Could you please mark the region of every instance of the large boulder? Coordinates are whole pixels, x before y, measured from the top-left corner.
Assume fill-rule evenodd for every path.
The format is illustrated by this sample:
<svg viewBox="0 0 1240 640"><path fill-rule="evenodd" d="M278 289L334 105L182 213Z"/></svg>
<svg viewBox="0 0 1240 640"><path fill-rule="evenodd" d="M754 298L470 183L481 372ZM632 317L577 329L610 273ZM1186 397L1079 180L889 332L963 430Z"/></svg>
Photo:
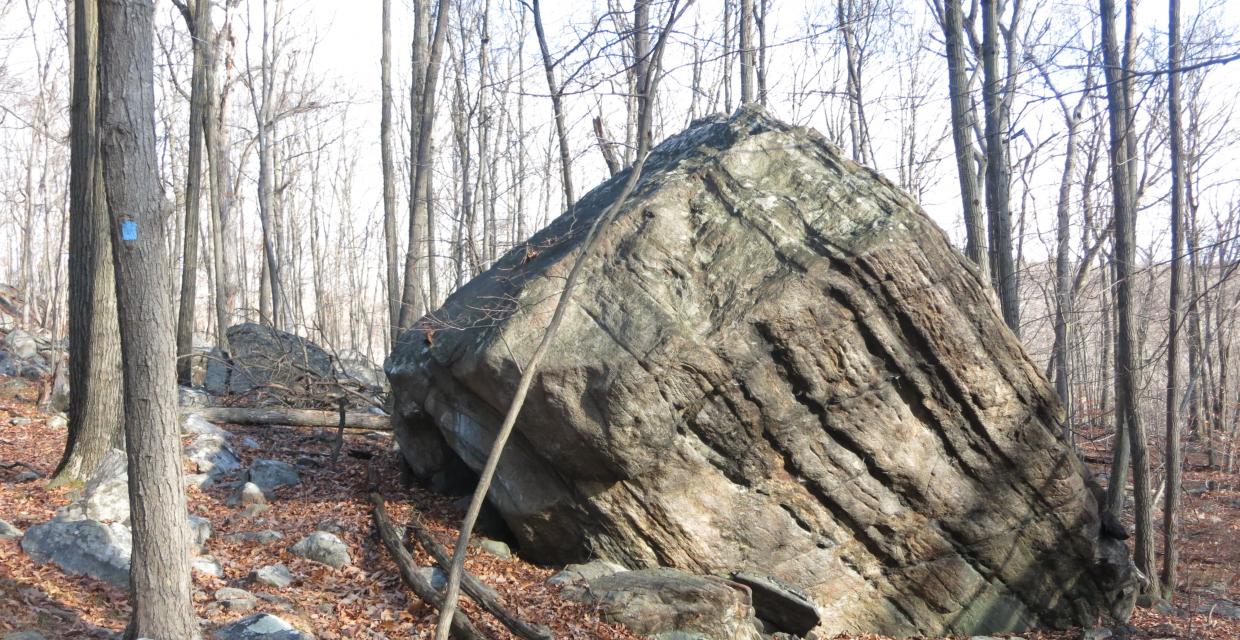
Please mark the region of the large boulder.
<svg viewBox="0 0 1240 640"><path fill-rule="evenodd" d="M21 540L21 548L37 563L54 562L66 573L72 575L85 575L108 582L120 588L128 588L132 538L129 529L120 523L102 523L89 519L73 520L54 519L48 522L31 526Z"/></svg>
<svg viewBox="0 0 1240 640"><path fill-rule="evenodd" d="M334 379L332 359L321 347L304 338L255 323L244 323L227 328L227 337L230 350L230 359L226 361L218 354L208 357L204 383L208 391L217 394L240 394L265 385L276 385L280 388L296 391L306 391L310 382Z"/></svg>
<svg viewBox="0 0 1240 640"><path fill-rule="evenodd" d="M1002 319L987 284L910 197L872 171L849 161L814 131L784 125L753 108L702 121L657 146L632 197L605 227L532 386L489 495L531 560L563 563L598 557L632 567L672 566L696 573L752 572L805 592L821 613L820 631L910 635L975 634L1093 623L1099 615L1130 613L1133 581L1123 545L1100 534L1096 484L1058 431L1063 409ZM469 283L401 337L385 365L394 392L396 435L411 472L431 484L452 485L480 468L591 224L618 195L625 173L586 194L573 209Z"/></svg>

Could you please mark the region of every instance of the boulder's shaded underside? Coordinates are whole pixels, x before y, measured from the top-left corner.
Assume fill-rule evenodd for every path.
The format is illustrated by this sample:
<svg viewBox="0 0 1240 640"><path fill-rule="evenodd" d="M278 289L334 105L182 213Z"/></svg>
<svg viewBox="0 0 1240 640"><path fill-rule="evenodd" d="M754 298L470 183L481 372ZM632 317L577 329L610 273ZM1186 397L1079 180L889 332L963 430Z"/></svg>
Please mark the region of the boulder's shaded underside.
<svg viewBox="0 0 1240 640"><path fill-rule="evenodd" d="M753 109L699 123L657 147L634 196L604 232L522 413L489 498L520 540L523 555L538 561L569 562L597 556L635 567L670 566L703 573L742 571L772 576L811 595L821 608L823 631L871 631L897 635L990 632L1044 625L1093 624L1098 615L1126 609L1131 582L1123 544L1100 536L1095 488L1077 457L1056 436L1061 411L1052 391L998 316L987 287L913 201L877 174L845 159L816 133L782 124ZM623 175L591 191L577 207L461 289L401 340L385 365L397 400L397 436L413 472L431 484L450 485L480 468L520 376L544 328L589 224L617 194Z"/></svg>

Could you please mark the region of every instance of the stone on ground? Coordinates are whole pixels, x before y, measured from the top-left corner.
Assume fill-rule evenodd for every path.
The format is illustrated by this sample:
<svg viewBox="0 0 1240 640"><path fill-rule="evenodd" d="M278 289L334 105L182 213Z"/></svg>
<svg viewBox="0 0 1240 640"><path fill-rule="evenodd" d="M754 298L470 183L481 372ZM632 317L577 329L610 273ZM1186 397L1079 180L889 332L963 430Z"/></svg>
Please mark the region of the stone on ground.
<svg viewBox="0 0 1240 640"><path fill-rule="evenodd" d="M339 568L352 563L347 544L333 534L320 531L316 531L290 547L290 551L297 556L335 568Z"/></svg>
<svg viewBox="0 0 1240 640"><path fill-rule="evenodd" d="M8 522L0 518L0 539L16 539L21 537L23 533L20 529Z"/></svg>
<svg viewBox="0 0 1240 640"><path fill-rule="evenodd" d="M227 587L217 590L214 595L214 598L225 610L236 613L243 613L248 612L257 607L258 601L255 595L248 591L238 588Z"/></svg>
<svg viewBox="0 0 1240 640"><path fill-rule="evenodd" d="M507 559L511 558L513 554L510 548L506 543L496 540L483 538L477 541L477 546L483 551L498 558Z"/></svg>
<svg viewBox="0 0 1240 640"><path fill-rule="evenodd" d="M92 520L66 520L54 519L48 522L31 526L22 538L21 547L36 563L54 562L66 573L72 575L84 575L108 582L120 588L128 588L130 557L132 541L129 529L120 523L105 524Z"/></svg>
<svg viewBox="0 0 1240 640"><path fill-rule="evenodd" d="M750 588L755 612L758 617L770 623L777 629L798 636L805 636L820 623L820 614L817 606L809 596L800 590L784 584L772 577L758 574L740 572L733 575L733 580Z"/></svg>
<svg viewBox="0 0 1240 640"><path fill-rule="evenodd" d="M601 560L595 560L587 563L570 564L547 580L548 584L560 585L587 584L592 581L602 577L627 570L624 566Z"/></svg>
<svg viewBox="0 0 1240 640"><path fill-rule="evenodd" d="M217 559L209 555L201 555L194 557L191 561L191 568L194 572L218 578L223 577L223 569Z"/></svg>
<svg viewBox="0 0 1240 640"><path fill-rule="evenodd" d="M212 635L217 640L313 640L313 636L299 631L287 622L277 616L261 613L241 619L218 628Z"/></svg>
<svg viewBox="0 0 1240 640"><path fill-rule="evenodd" d="M753 624L753 613L748 593L743 587L720 578L692 575L668 567L616 573L590 581L587 589L565 593L595 607L605 620L622 624L635 633L647 636L678 634L682 637L701 637L716 640L758 640L759 636Z"/></svg>
<svg viewBox="0 0 1240 640"><path fill-rule="evenodd" d="M266 498L261 488L256 484L252 482L246 482L225 502L230 506L239 506L262 505L267 504Z"/></svg>
<svg viewBox="0 0 1240 640"><path fill-rule="evenodd" d="M224 536L231 541L266 544L280 540L284 538L283 534L278 531L270 529L246 532L238 532Z"/></svg>
<svg viewBox="0 0 1240 640"><path fill-rule="evenodd" d="M184 450L184 456L191 461L199 473L205 473L215 477L233 472L241 468L241 460L228 444L226 437L214 434L200 434L194 436L191 442Z"/></svg>
<svg viewBox="0 0 1240 640"><path fill-rule="evenodd" d="M204 418L198 414L189 414L183 418L181 432L185 435L201 435L201 434L218 436L226 439L230 436L229 432Z"/></svg>
<svg viewBox="0 0 1240 640"><path fill-rule="evenodd" d="M1058 398L1001 319L991 288L914 201L885 179L845 158L819 134L776 121L755 107L700 121L655 148L633 197L604 228L519 417L487 499L500 511L528 560L559 564L602 558L633 567L673 566L697 574L762 573L805 592L822 608L821 634L874 632L896 636L1016 632L1036 625L1079 626L1130 608L1134 585L1124 544L1101 534L1095 482L1059 433L1062 410ZM582 249L587 229L617 197L624 174L589 192L574 208L453 294L444 305L403 335L384 365L393 387L395 436L412 475L435 488L467 488L480 471L529 356L540 340L569 268Z"/></svg>
<svg viewBox="0 0 1240 640"><path fill-rule="evenodd" d="M296 467L288 463L276 460L264 459L255 461L250 467L247 476L247 480L260 488L265 494L279 487L296 485L300 483L300 477Z"/></svg>
<svg viewBox="0 0 1240 640"><path fill-rule="evenodd" d="M292 574L286 566L282 564L276 564L262 567L256 570L253 575L254 582L277 588L284 588L288 586L293 582L294 578Z"/></svg>
<svg viewBox="0 0 1240 640"><path fill-rule="evenodd" d="M126 454L118 449L111 449L102 459L87 481L80 496L68 504L58 510L56 518L64 520L89 519L104 522L128 523L130 516Z"/></svg>

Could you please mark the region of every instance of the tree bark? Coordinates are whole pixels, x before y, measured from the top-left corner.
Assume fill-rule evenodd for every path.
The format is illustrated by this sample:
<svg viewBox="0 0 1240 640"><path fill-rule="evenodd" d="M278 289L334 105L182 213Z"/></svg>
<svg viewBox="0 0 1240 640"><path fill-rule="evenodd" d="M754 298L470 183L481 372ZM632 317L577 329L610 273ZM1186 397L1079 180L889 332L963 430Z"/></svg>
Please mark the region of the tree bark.
<svg viewBox="0 0 1240 640"><path fill-rule="evenodd" d="M998 0L982 0L983 30L982 56L984 83L983 95L984 99L986 152L986 202L990 226L990 263L992 279L999 297L1002 314L1007 325L1019 337L1020 333L1018 284L1013 261L1010 201L1010 169L1008 165L1007 120L1002 92L1003 79L999 75L998 59L999 45L999 12Z"/></svg>
<svg viewBox="0 0 1240 640"><path fill-rule="evenodd" d="M1125 77L1131 72L1120 56L1115 27L1114 0L1100 0L1100 6L1111 140L1110 151L1115 230L1116 300L1118 323L1116 358L1117 392L1117 407L1122 406L1131 453L1136 528L1135 561L1137 567L1150 581L1144 588L1147 593L1159 593L1153 539L1147 439L1137 401L1139 359L1136 352L1133 278L1135 270L1135 200L1129 162L1135 161L1129 154L1133 134L1129 99L1125 97Z"/></svg>
<svg viewBox="0 0 1240 640"><path fill-rule="evenodd" d="M1184 194L1183 139L1180 97L1180 67L1182 57L1180 39L1180 9L1178 0L1169 0L1168 87L1168 105L1171 170L1171 221L1172 247L1167 360L1165 444L1166 493L1163 509L1163 562L1161 580L1164 598L1172 598L1176 587L1178 555L1176 544L1177 514L1180 496L1181 472L1179 395L1180 375L1180 330L1184 316L1182 305L1184 233L1183 224Z"/></svg>
<svg viewBox="0 0 1240 640"><path fill-rule="evenodd" d="M989 281L989 261L983 213L977 173L975 165L972 133L976 127L976 114L970 95L970 85L966 69L961 0L943 0L942 19L945 38L950 98L951 126L966 234L966 255L977 267L983 280Z"/></svg>
<svg viewBox="0 0 1240 640"><path fill-rule="evenodd" d="M221 123L218 114L222 109L223 100L221 95L221 110L216 108L215 71L217 48L219 44L211 27L211 14L209 10L204 13L200 37L212 39L206 50L203 75L205 99L203 113L203 135L208 164L209 184L209 200L211 223L213 286L214 308L216 325L215 338L217 350L226 356L229 351L227 332L231 315L232 295L229 291L232 286L233 270L228 268L228 249L225 245L225 221L226 217L224 193L229 189L226 150L221 145Z"/></svg>
<svg viewBox="0 0 1240 640"><path fill-rule="evenodd" d="M172 303L165 282L168 264L164 242L155 135L152 44L152 0L106 0L100 3L101 149L107 197L111 215L113 252L125 387L125 428L133 541L130 575L132 615L125 637L164 640L196 638L200 635L191 599L188 528L182 468L175 374Z"/></svg>
<svg viewBox="0 0 1240 640"><path fill-rule="evenodd" d="M742 105L749 104L755 101L755 66L753 42L753 0L740 0L739 17L740 80L741 97L740 101Z"/></svg>
<svg viewBox="0 0 1240 640"><path fill-rule="evenodd" d="M85 480L111 447L123 445L122 421L121 356L109 223L99 156L98 107L98 17L96 0L74 0L73 53L73 84L71 104L69 270L69 422L65 451L55 473L55 482Z"/></svg>
<svg viewBox="0 0 1240 640"><path fill-rule="evenodd" d="M382 0L381 102L380 138L383 187L384 229L386 256L387 291L389 318L389 332L393 344L398 337L400 328L401 290L396 222L395 180L393 160L392 121L393 100L391 74L391 0Z"/></svg>
<svg viewBox="0 0 1240 640"><path fill-rule="evenodd" d="M210 34L210 0L194 0L192 21L187 15L187 28L191 37L193 54L189 122L188 157L185 198L185 210L179 309L176 330L177 377L180 384L191 384L194 351L193 344L198 263L199 217L202 175L203 133L205 102L210 99L206 94L205 77Z"/></svg>

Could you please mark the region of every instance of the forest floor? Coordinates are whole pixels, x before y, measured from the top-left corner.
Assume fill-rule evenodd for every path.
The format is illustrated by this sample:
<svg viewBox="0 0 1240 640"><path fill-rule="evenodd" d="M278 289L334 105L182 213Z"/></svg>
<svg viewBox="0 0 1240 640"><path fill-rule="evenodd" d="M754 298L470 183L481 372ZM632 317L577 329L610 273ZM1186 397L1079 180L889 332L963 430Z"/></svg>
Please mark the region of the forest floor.
<svg viewBox="0 0 1240 640"><path fill-rule="evenodd" d="M195 601L198 615L214 624L243 616L221 610L210 594L225 586L241 587L266 597L258 607L312 632L320 639L429 637L436 614L402 585L395 565L375 535L366 484L366 465L378 465L391 516L399 524L413 507L449 549L462 513L450 499L402 486L389 439L348 434L344 449L374 456L370 461L343 454L335 467L326 462L332 443L312 430L229 426L238 439L251 436L259 448L234 447L246 464L259 456L292 462L307 456L324 460L324 465L303 472L301 485L279 489L269 511L249 520L240 519L237 509L226 506L227 488L189 491L190 512L209 518L214 530L202 553L214 556L225 571L222 579L194 573ZM1240 622L1197 610L1220 600L1240 601L1240 491L1235 478L1190 466L1182 522L1182 582L1173 616L1138 608L1127 636L1136 640L1169 638L1223 640L1240 639ZM67 576L51 563L36 567L14 540L0 540L0 637L14 630L37 630L48 638L115 638L123 628L129 612L125 591L89 578ZM21 380L0 378L0 462L20 462L44 477L29 482L14 481L24 467L0 468L0 517L23 529L51 518L56 509L68 502L71 488L48 489L46 477L58 463L65 431L46 425L47 416L34 408L35 387ZM555 570L471 550L466 568L497 590L507 605L525 619L552 627L557 638L626 640L638 637L622 628L606 624L590 608L562 599L556 588L545 583ZM287 551L288 546L329 520L352 551L354 564L339 571L301 559ZM299 579L283 591L256 584L247 579L252 570L271 563L285 563ZM283 539L267 544L228 541L228 534L269 528L283 533ZM463 607L491 638L512 638L498 623L466 601ZM1016 634L1027 640L1067 640L1081 637L1081 630ZM431 566L431 561L419 548L414 555L420 566Z"/></svg>

